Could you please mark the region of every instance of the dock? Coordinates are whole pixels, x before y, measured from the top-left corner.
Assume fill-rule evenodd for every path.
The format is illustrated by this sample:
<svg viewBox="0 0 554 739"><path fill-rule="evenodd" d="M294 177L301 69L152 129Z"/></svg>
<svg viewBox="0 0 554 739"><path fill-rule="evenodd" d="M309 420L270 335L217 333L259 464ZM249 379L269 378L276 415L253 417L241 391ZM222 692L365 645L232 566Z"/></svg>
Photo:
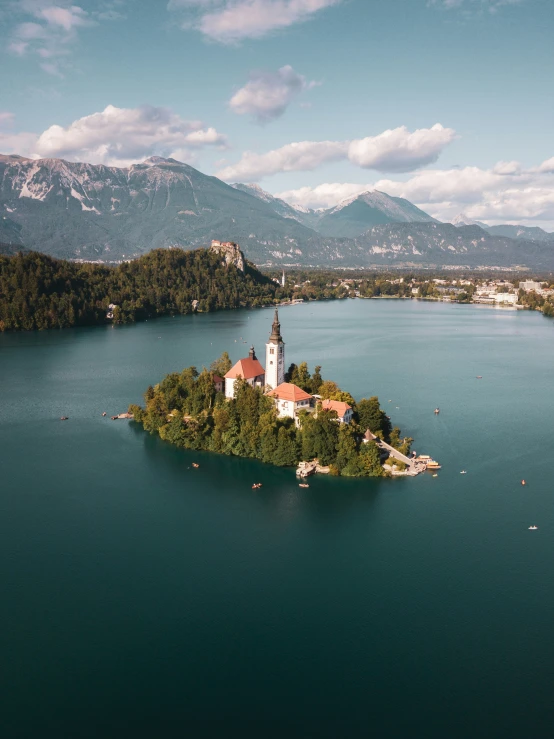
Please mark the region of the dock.
<svg viewBox="0 0 554 739"><path fill-rule="evenodd" d="M304 461L300 462L298 466L296 471L296 475L301 478L306 478L311 475L316 473L327 474L330 472L329 467L320 465L317 459L310 461Z"/></svg>
<svg viewBox="0 0 554 739"><path fill-rule="evenodd" d="M423 460L411 458L403 454L393 447L375 435L368 429L364 436L364 441L374 441L379 448L387 453L391 457L405 464L407 468L404 474L408 476L415 476L427 470L427 465Z"/></svg>

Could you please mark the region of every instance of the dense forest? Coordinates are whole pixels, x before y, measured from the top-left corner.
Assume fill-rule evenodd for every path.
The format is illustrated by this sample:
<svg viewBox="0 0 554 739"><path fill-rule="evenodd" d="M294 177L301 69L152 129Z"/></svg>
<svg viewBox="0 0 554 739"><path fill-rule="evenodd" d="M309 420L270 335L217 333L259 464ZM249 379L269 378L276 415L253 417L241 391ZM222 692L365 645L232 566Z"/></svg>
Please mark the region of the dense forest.
<svg viewBox="0 0 554 739"><path fill-rule="evenodd" d="M161 249L153 251L138 259L115 267L58 260L36 252L19 253L13 256L0 256L0 331L42 329L101 324L110 322L125 323L168 314L184 314L193 312L193 301L198 301L196 309L205 311L272 304L283 292L272 280L247 263L244 273L233 265L225 266L217 253L204 249L185 251L178 249ZM112 318L107 318L110 303L115 305Z"/></svg>
<svg viewBox="0 0 554 739"><path fill-rule="evenodd" d="M222 376L230 367L229 355L225 354L208 368L200 372L194 367L170 374L154 387L149 387L145 394L145 408L131 404L129 411L146 430L179 447L253 458L279 466L295 465L301 460L318 459L321 465L330 466L331 474L347 476L383 476L387 474L383 468L379 449L374 442L362 443L363 435L367 428L407 455L413 439L400 437L400 429L392 427L389 419L381 408L377 397L362 399L357 404L350 394L342 390L333 382L323 380L319 366L311 376L306 363L290 366L287 378L307 391L327 398L346 401L355 409L354 423L339 425L336 413L318 408L316 413L300 411L300 428L296 427L292 418L278 418L274 401L259 388L253 387L240 379L235 382L235 398L228 400L214 388L214 374Z"/></svg>

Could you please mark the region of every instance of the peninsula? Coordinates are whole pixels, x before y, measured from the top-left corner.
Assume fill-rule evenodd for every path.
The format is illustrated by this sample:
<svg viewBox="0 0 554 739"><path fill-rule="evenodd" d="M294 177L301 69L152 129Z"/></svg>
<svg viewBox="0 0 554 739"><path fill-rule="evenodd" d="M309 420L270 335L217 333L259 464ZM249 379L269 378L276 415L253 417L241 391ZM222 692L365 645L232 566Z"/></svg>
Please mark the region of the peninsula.
<svg viewBox="0 0 554 739"><path fill-rule="evenodd" d="M413 439L401 436L400 428L394 427L375 396L357 401L333 381L322 379L320 365L311 374L306 363L292 364L285 370L285 346L276 309L271 332L265 347L265 367L260 363L253 345L247 355L233 364L226 352L208 368L200 372L194 367L170 374L154 387L149 387L145 394L145 408L132 404L128 411L144 429L179 447L253 458L279 466L291 466L300 464L299 475L317 471L350 477L416 474L427 469L427 463L408 457Z"/></svg>

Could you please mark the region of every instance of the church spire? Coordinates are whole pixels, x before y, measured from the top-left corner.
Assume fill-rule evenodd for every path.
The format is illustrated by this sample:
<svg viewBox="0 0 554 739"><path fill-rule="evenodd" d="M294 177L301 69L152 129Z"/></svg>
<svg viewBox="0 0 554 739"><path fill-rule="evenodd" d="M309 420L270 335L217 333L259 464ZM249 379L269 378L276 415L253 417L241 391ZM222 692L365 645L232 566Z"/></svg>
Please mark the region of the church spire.
<svg viewBox="0 0 554 739"><path fill-rule="evenodd" d="M266 345L266 356L265 379L267 387L274 389L284 382L285 372L285 344L281 335L278 313L276 308L270 336Z"/></svg>
<svg viewBox="0 0 554 739"><path fill-rule="evenodd" d="M283 341L280 331L280 325L278 315L278 311L276 308L275 311L274 320L272 326L272 332L269 339L270 343L282 343Z"/></svg>

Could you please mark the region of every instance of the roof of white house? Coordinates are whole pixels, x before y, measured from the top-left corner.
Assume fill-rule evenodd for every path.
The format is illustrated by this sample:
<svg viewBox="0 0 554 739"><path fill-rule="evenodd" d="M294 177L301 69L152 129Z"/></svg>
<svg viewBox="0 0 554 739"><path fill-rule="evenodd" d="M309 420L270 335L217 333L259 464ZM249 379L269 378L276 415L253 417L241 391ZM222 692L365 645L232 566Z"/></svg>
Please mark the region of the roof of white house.
<svg viewBox="0 0 554 739"><path fill-rule="evenodd" d="M268 396L274 397L280 400L284 400L296 402L304 400L311 399L312 396L299 387L294 384L285 382L281 384L273 390L268 393Z"/></svg>

